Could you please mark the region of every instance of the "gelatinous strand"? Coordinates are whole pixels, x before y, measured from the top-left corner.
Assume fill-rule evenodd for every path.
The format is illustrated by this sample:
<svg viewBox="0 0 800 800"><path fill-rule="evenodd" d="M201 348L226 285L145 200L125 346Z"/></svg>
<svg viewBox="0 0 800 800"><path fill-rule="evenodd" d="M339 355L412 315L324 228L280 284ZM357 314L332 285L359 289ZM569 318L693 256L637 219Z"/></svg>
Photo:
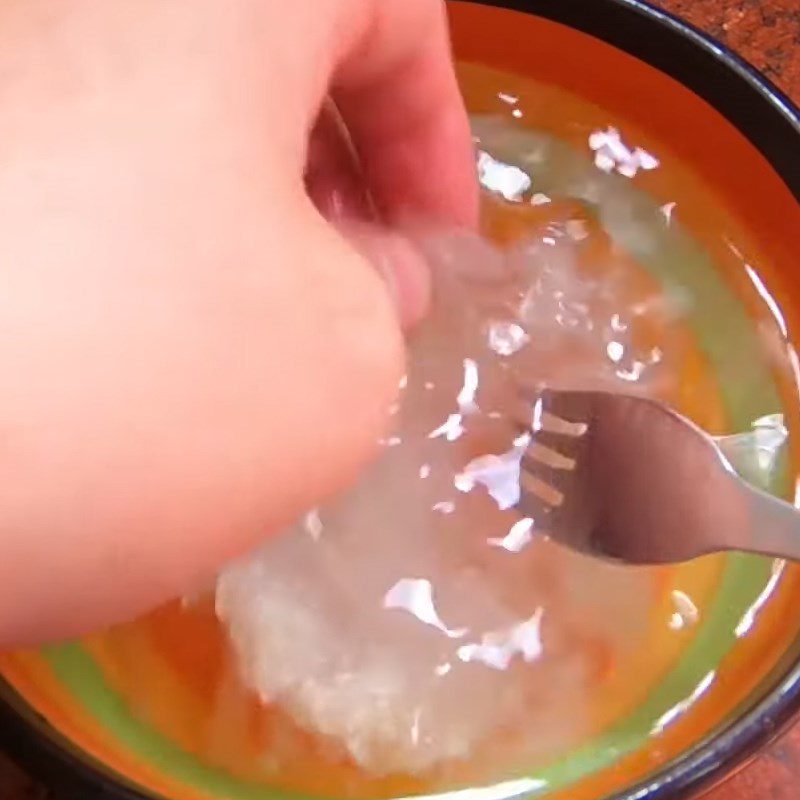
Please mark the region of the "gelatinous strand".
<svg viewBox="0 0 800 800"><path fill-rule="evenodd" d="M280 703L301 726L330 740L369 773L425 773L444 763L470 758L500 730L510 746L541 754L579 737L585 729L599 650L617 654L648 625L648 579L636 573L619 573L610 582L600 566L573 563L546 540L547 509L560 503L559 491L546 483L527 488L541 496L542 514L534 518L518 514L523 459L532 458L556 471L573 468L570 456L544 436L568 438L582 435L581 424L552 417L535 401L520 404L520 386L636 387L641 392L670 365L669 322L648 292L630 290L629 265L617 263L606 233L573 202L520 202L531 193L531 179L483 150L477 166L491 202L513 210L519 231L498 248L471 234L415 231L419 249L428 259L434 281L432 313L410 338L408 369L393 418L397 423L381 459L349 494L307 516L298 528L270 541L260 552L222 572L217 585L217 613L227 626L247 684L263 698ZM577 573L593 575L601 599L571 587ZM665 340L656 360L650 340L653 329ZM536 743L532 730L550 731Z"/></svg>

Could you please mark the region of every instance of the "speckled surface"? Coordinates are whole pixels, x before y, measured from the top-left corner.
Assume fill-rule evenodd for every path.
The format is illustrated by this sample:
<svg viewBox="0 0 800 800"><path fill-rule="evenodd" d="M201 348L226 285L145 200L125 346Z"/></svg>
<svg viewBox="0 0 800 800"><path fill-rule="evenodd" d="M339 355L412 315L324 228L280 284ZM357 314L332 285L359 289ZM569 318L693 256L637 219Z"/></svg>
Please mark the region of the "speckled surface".
<svg viewBox="0 0 800 800"><path fill-rule="evenodd" d="M653 0L656 4L684 17L732 47L760 69L796 102L800 103L800 0ZM708 794L705 800L800 800L800 724L780 742L725 784ZM60 800L37 783L34 776L27 776L15 768L0 753L0 800Z"/></svg>
<svg viewBox="0 0 800 800"><path fill-rule="evenodd" d="M655 3L683 17L727 44L746 58L796 101L800 103L800 0L650 0ZM800 788L796 796L800 799Z"/></svg>

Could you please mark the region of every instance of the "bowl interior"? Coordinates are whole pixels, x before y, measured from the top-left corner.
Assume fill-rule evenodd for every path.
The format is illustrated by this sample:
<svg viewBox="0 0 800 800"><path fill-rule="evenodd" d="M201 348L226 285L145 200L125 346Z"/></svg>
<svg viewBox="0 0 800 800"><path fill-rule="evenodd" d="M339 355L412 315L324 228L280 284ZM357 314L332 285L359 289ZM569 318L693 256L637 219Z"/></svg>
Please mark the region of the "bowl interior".
<svg viewBox="0 0 800 800"><path fill-rule="evenodd" d="M718 431L746 430L755 419L780 411L795 434L800 417L792 335L800 322L800 275L793 268L796 233L800 228L800 205L767 160L745 136L697 94L660 71L591 36L544 18L485 4L452 2L448 8L466 101L477 120L502 118L508 125L544 138L552 158L577 158L593 171L588 135L613 125L629 140L658 157L660 168L638 176L626 199L626 213L643 219L674 212L676 222L662 241L644 243L627 240L623 227L618 230L620 241L664 287L688 288L696 300L690 319L697 344L718 385L721 402ZM638 693L636 703L592 740L527 775L515 775L491 794L499 798L534 789L547 796L594 800L622 792L698 746L753 706L800 654L800 622L794 610L800 597L800 567L739 555L716 560L702 572L713 596L709 611L659 679ZM296 797L207 762L145 720L119 690L103 661L102 646L90 640L0 657L0 693L41 739L133 791L175 799ZM792 455L769 487L794 497L798 438L791 436ZM182 690L173 674L161 673L163 703ZM498 139L493 154L513 161L514 150L506 139ZM546 165L532 175L537 189L547 193L549 174ZM498 91L516 98L517 117ZM142 663L142 675L157 675L159 667ZM144 646L141 658L156 657ZM764 346L764 336L777 350Z"/></svg>

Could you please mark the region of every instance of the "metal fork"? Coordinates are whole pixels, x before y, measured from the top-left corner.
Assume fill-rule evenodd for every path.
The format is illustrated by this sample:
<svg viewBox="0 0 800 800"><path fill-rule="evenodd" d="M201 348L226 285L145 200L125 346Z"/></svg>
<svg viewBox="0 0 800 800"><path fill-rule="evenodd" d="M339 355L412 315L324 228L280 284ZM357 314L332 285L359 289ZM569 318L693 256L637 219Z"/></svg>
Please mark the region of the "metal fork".
<svg viewBox="0 0 800 800"><path fill-rule="evenodd" d="M532 438L522 462L520 511L535 520L537 527L553 539L578 551L633 564L651 564L681 562L714 552L737 550L800 561L800 512L791 505L753 487L737 475L712 437L668 407L650 400L602 392L548 391L525 398L530 417L524 423Z"/></svg>

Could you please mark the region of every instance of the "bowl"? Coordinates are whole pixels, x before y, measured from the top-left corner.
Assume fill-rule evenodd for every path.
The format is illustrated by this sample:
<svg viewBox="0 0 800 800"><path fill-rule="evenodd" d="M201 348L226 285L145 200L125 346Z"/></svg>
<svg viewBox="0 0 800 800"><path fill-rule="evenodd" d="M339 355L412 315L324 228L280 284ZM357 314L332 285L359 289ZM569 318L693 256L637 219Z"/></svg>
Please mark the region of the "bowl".
<svg viewBox="0 0 800 800"><path fill-rule="evenodd" d="M800 280L793 272L800 219L800 112L774 86L731 52L683 22L638 0L489 0L479 3L450 2L449 9L456 53L460 61L491 66L510 89L504 97L466 94L474 112L505 115L524 116L530 109L514 102L515 76L528 76L567 92L583 110L581 121L553 131L576 144L611 119L624 121L622 132L675 166L676 183L662 185L654 175L636 178L646 193L665 201L661 207L668 220L675 209L697 239L694 257L722 264L733 294L718 280L697 283L705 303L693 324L710 363L716 366L729 418L741 427L782 401L791 431L797 431L798 364L791 337L800 327ZM726 777L784 729L800 708L800 623L795 612L800 594L800 570L792 565L733 555L721 562L713 608L682 656L624 719L591 743L529 777L521 776L474 792L475 800L498 800L532 794L574 800L663 800L690 797ZM107 683L91 643L69 643L34 652L0 656L0 744L32 772L68 796L122 800L195 800L299 797L240 781L190 755L145 726ZM763 321L775 332L789 369L766 362L746 376L736 373L734 356L750 345L741 324L720 328L733 301L740 317ZM793 495L799 450L792 438L792 457L777 488ZM670 269L654 262L653 271L668 280ZM681 280L697 282L686 261ZM536 119L544 125L548 109L542 104ZM648 736L659 725L660 736Z"/></svg>

